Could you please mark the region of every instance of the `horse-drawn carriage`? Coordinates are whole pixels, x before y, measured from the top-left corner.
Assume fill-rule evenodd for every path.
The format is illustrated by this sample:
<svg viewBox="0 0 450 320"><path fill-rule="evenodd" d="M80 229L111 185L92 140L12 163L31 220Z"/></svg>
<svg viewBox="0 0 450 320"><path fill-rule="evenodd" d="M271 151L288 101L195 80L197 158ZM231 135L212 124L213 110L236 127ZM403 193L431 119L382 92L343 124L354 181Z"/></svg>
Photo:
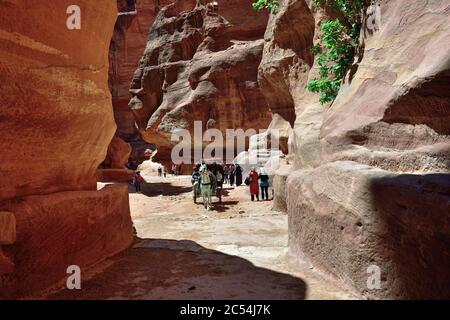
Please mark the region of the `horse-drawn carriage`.
<svg viewBox="0 0 450 320"><path fill-rule="evenodd" d="M203 203L205 208L209 209L212 204L208 202L210 198L205 199L202 195L202 187L204 186L208 188L211 196L215 195L219 199L219 203L223 202L222 201L223 179L222 181L218 181L216 174L219 170L223 178L223 168L218 160L211 161L205 162L208 170L207 184L202 184L201 174L199 171L198 175L193 174L192 178L193 192L193 199L195 204L199 198L202 197Z"/></svg>

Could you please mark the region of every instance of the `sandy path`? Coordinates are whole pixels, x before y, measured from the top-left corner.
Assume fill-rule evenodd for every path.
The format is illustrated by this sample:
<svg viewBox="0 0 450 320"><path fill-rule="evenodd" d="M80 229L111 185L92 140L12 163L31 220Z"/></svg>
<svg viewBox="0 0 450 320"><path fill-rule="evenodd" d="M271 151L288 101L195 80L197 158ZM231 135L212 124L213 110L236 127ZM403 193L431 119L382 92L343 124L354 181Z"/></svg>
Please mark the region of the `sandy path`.
<svg viewBox="0 0 450 320"><path fill-rule="evenodd" d="M144 194L130 194L131 211L138 238L132 248L114 258L108 260L95 269L84 273L81 291L64 290L48 297L59 299L327 299L347 299L353 297L330 279L326 279L305 263L295 261L287 255L287 216L283 213L270 211L271 202L251 202L244 186L235 189L227 188L223 203L219 205L213 197L213 211L206 212L201 204L196 205L192 201L189 177L173 177L163 178L151 177L143 188Z"/></svg>

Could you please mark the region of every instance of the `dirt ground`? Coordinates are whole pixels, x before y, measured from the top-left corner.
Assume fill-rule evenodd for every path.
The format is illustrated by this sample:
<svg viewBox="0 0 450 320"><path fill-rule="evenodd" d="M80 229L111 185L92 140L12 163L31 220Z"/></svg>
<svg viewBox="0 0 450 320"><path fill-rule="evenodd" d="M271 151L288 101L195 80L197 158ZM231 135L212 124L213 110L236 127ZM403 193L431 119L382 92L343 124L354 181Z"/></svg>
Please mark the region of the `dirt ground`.
<svg viewBox="0 0 450 320"><path fill-rule="evenodd" d="M223 201L220 205L217 198L213 198L213 209L207 212L202 205L193 203L189 176L163 178L147 177L147 183L143 188L143 194L136 194L130 189L130 205L137 236L134 246L121 254L106 261L94 269L82 272L82 289L73 291L65 290L49 295L48 299L354 299L355 297L333 280L319 273L308 264L288 255L287 214L271 211L271 201L250 202L246 186L234 188L225 186Z"/></svg>

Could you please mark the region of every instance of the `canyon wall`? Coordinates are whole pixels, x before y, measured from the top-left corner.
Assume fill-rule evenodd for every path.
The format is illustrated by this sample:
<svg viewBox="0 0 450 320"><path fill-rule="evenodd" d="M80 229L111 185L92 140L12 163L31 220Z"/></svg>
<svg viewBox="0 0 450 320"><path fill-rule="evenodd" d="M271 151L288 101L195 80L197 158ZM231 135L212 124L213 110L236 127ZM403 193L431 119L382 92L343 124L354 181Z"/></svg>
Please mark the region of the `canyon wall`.
<svg viewBox="0 0 450 320"><path fill-rule="evenodd" d="M287 210L289 217L289 244L291 253L310 260L315 267L340 279L356 292L367 298L450 298L450 137L450 15L447 1L428 2L419 0L376 1L381 17L381 28L362 31L361 51L336 100L330 105L320 106L317 95L305 91L306 82L318 74L309 50L318 40L320 23L334 16L332 8L316 6L305 0L283 0L276 15L271 16L268 26L262 62L259 68L259 81L270 109L291 123L293 132L289 137L289 150L292 161L290 170L283 169L275 178L275 193L277 205ZM377 290L367 285L374 270L381 271L381 285Z"/></svg>
<svg viewBox="0 0 450 320"><path fill-rule="evenodd" d="M81 15L81 29L69 30L66 25L70 3L63 1L48 3L32 0L2 1L0 15L0 82L1 98L0 121L0 174L0 297L15 297L27 295L46 288L66 278L68 265L76 265L85 268L128 247L134 239L126 186L111 186L97 192L96 169L105 158L108 145L114 135L115 127L108 84L108 50L117 14L116 1L77 1Z"/></svg>
<svg viewBox="0 0 450 320"><path fill-rule="evenodd" d="M159 148L155 160L164 162L170 169L171 149L179 141L171 141L171 134L183 128L193 134L194 120L202 122L202 129L218 129L225 135L225 129L266 128L272 118L257 82L258 67L260 63L264 44L263 36L269 14L254 11L251 6L252 0L219 0L217 8L208 1L192 0L183 0L164 7L159 14L150 31L147 46L134 76L130 89L133 96L129 105L136 119L141 133L145 140L153 143Z"/></svg>
<svg viewBox="0 0 450 320"><path fill-rule="evenodd" d="M132 1L118 0L119 14L115 25L110 47L109 56L110 65L109 72L109 84L112 96L112 100L114 112L114 116L117 126L116 137L130 144L132 147L128 165L130 168L134 169L146 159L144 155L146 149L151 148L155 146L143 140L135 124L135 119L131 110L127 107L131 97L129 90L130 82L138 65L147 43L148 32L153 24L157 15L161 8L173 2L172 0L144 0ZM108 167L107 162L104 166Z"/></svg>

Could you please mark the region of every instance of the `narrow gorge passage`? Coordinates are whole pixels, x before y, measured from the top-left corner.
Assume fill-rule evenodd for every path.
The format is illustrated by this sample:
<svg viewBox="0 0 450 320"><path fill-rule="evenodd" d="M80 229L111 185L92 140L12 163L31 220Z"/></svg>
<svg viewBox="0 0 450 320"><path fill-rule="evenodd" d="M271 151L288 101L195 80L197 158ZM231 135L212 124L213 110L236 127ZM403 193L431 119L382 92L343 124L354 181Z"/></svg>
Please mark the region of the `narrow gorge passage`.
<svg viewBox="0 0 450 320"><path fill-rule="evenodd" d="M450 300L450 0L119 0L75 1L0 0L0 300L31 299L279 299ZM222 205L214 195L212 210L208 211L201 204L227 180L244 185L235 189L225 185ZM252 202L250 196L272 199L266 202ZM193 202L193 188L200 203Z"/></svg>
<svg viewBox="0 0 450 320"><path fill-rule="evenodd" d="M123 253L106 261L82 276L91 278L83 281L83 290L57 292L45 297L51 299L297 299L349 299L353 298L345 289L338 286L333 281L322 276L306 263L299 265L288 256L288 246L287 214L271 210L271 202L250 202L246 187L226 188L222 205L213 197L214 206L212 211L206 212L202 205L193 203L189 176L171 177L166 178L148 177L142 194L130 193L131 212L137 235L134 245Z"/></svg>

